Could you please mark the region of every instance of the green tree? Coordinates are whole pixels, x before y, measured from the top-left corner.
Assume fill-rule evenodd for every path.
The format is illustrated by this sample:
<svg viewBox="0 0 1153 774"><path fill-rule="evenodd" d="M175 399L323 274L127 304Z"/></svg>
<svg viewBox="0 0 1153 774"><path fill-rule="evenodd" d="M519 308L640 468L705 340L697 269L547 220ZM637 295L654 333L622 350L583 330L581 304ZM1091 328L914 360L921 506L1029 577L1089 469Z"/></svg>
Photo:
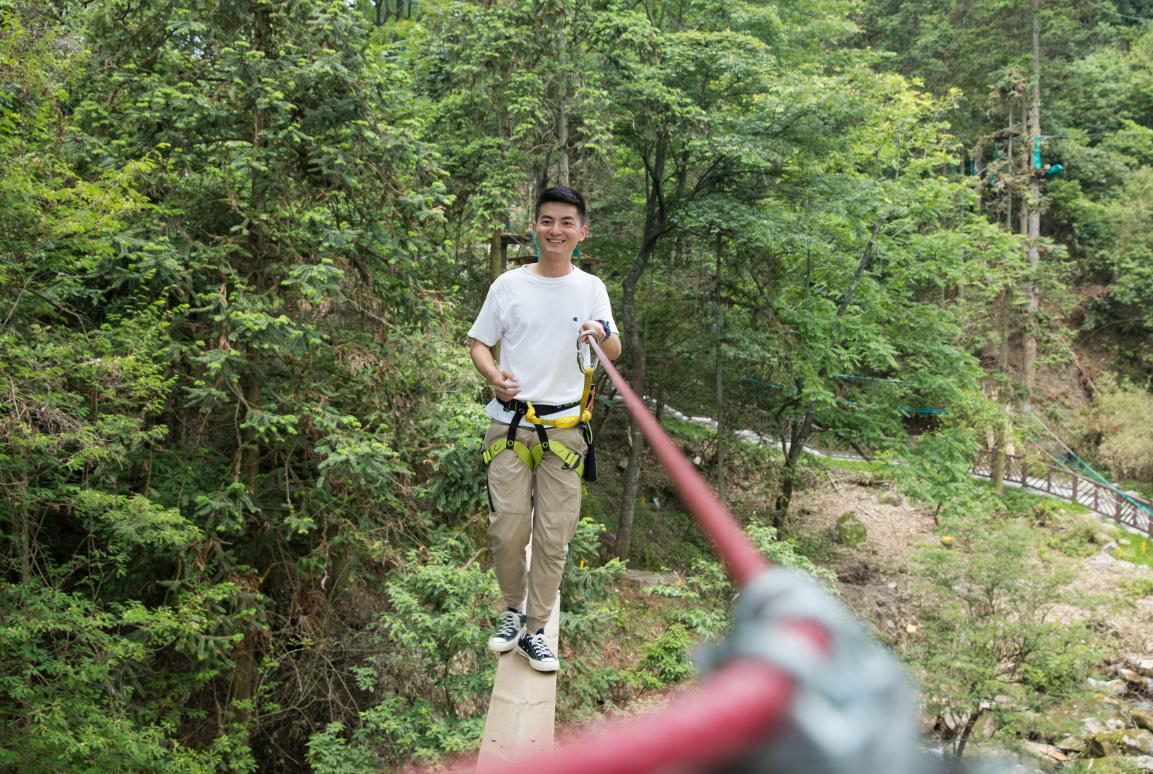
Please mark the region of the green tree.
<svg viewBox="0 0 1153 774"><path fill-rule="evenodd" d="M963 518L946 521L945 528L955 539L949 548L937 546L922 550L917 562L937 602L922 613L920 628L907 654L920 671L923 694L942 725L951 728L952 755L962 757L978 721L989 714L999 726L1012 723L1029 713L1044 709L1079 690L1094 659L1086 631L1081 626L1059 624L1050 619L1055 606L1063 600L1069 573L1043 553L1037 533L1022 521L1009 518L987 503L985 509L971 507ZM975 507L979 500L968 498Z"/></svg>
<svg viewBox="0 0 1153 774"><path fill-rule="evenodd" d="M21 584L8 594L33 621L4 653L18 677L4 700L20 761L54 750L62 766L101 767L105 756L144 761L142 769L182 765L183 747L163 760L166 739L194 740L207 766L275 765L284 749L300 755L314 725L356 712L359 696L340 680L344 659L304 645L349 633L358 617L333 615L355 589L378 581L356 567L378 541L410 541L432 527L429 518L410 518L421 479L432 433L443 444L442 402L450 406L462 372L438 361L439 310L421 270L431 255L420 229L439 218L446 196L434 150L420 139L423 123L401 62L374 54L361 21L345 3L146 3L105 3L66 15L66 28L32 10L5 19L4 61L29 91L4 94L5 151L25 164L4 167L4 219L15 238L6 245L3 276L6 400L4 475L16 497L5 545L6 574ZM66 615L92 620L72 653L49 646ZM40 651L55 664L77 663L73 679L38 679ZM65 710L45 725L46 742L24 732L43 706ZM78 700L54 705L57 690ZM42 680L52 692L28 693Z"/></svg>

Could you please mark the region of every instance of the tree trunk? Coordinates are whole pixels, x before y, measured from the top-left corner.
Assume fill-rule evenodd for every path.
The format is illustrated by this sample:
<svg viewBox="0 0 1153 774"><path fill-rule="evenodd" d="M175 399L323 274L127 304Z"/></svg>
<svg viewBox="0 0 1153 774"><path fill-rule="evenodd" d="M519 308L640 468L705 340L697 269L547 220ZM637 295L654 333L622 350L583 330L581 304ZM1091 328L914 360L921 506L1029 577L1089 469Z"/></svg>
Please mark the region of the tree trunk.
<svg viewBox="0 0 1153 774"><path fill-rule="evenodd" d="M1028 313L1025 325L1025 343L1023 357L1023 378L1027 400L1031 400L1036 386L1035 366L1037 355L1036 333L1038 326L1039 298L1036 280L1036 274L1039 263L1040 215L1040 172L1030 158L1029 171L1030 186L1027 201L1027 260L1030 272L1028 287ZM1026 152L1034 156L1041 137L1040 118L1040 59L1038 10L1039 0L1032 0L1032 82L1028 128L1030 139Z"/></svg>
<svg viewBox="0 0 1153 774"><path fill-rule="evenodd" d="M1004 479L1006 464L1006 444L1008 433L1008 418L997 426L995 433L995 446L990 473L990 476L995 496L1000 496L1003 491Z"/></svg>
<svg viewBox="0 0 1153 774"><path fill-rule="evenodd" d="M960 759L963 755L967 743L978 720L985 710L978 708L968 718L958 737L954 750L954 757Z"/></svg>
<svg viewBox="0 0 1153 774"><path fill-rule="evenodd" d="M800 460L804 453L805 444L812 433L813 409L811 403L801 421L792 423L789 432L789 445L786 453L784 474L780 490L775 501L772 515L773 525L782 537L787 531L787 516L793 494L798 480L797 469Z"/></svg>
<svg viewBox="0 0 1153 774"><path fill-rule="evenodd" d="M494 229L491 241L490 248L488 272L490 282L495 281L503 272L505 268L506 262L504 251L503 236L502 230L499 226Z"/></svg>
<svg viewBox="0 0 1153 774"><path fill-rule="evenodd" d="M251 719L251 699L255 692L259 655L255 628L248 625L233 652L234 667L230 692L230 708L233 712L233 722L248 726ZM261 163L253 165L250 187L250 221L248 245L248 261L251 292L258 295L264 291L266 262L268 258L267 239L261 219L266 207L265 183ZM236 458L236 473L238 480L244 484L254 502L259 502L256 492L261 454L260 441L254 428L249 427L241 431ZM247 347L245 371L241 377L242 403L238 421L242 423L248 412L259 407L262 400L262 375L260 371L260 351L253 347ZM270 23L267 8L258 7L253 18L254 48L269 57L273 54L270 37ZM252 108L252 128L251 151L254 161L260 162L265 146L263 132L269 122L257 99ZM249 523L248 536L254 540L262 528L259 523ZM249 86L254 89L261 88L260 84L254 83Z"/></svg>
<svg viewBox="0 0 1153 774"><path fill-rule="evenodd" d="M781 488L774 505L773 514L773 523L779 532L784 533L788 508L797 482L796 469L800 459L804 452L804 446L812 432L815 408L811 401L806 407L804 415L799 422L791 422L789 431L790 441L786 454L785 471ZM870 237L862 254L850 283L843 292L835 314L835 318L841 318L847 313L860 283L867 271L874 253L882 222L878 221L873 228ZM818 371L818 378L823 381L828 377L828 367L824 366ZM798 394L803 394L803 383L798 382Z"/></svg>
<svg viewBox="0 0 1153 774"><path fill-rule="evenodd" d="M636 295L639 283L660 237L666 227L667 217L662 186L667 155L668 137L661 137L656 144L651 160L646 166L646 212L642 242L633 266L622 283L622 319L625 342L628 348L631 365L630 385L643 400L646 374L646 356L636 312ZM619 559L626 560L630 549L637 496L639 492L644 445L643 436L636 425L632 424L632 448L626 473L614 553Z"/></svg>
<svg viewBox="0 0 1153 774"><path fill-rule="evenodd" d="M622 307L623 328L631 362L630 385L643 399L646 373L646 357L636 314L636 289L652 250L643 246L633 269L623 282ZM645 441L638 425L630 419L631 447L623 492L614 551L615 555L622 560L626 560L630 550L637 496L639 492Z"/></svg>
<svg viewBox="0 0 1153 774"><path fill-rule="evenodd" d="M560 7L561 18L558 36L557 67L557 79L558 85L557 106L558 134L557 141L559 153L558 166L558 184L566 186L570 186L569 141L569 129L567 117L567 39L565 25L567 23L565 7L562 3Z"/></svg>
<svg viewBox="0 0 1153 774"><path fill-rule="evenodd" d="M716 432L717 445L715 486L718 499L723 503L725 502L725 480L726 476L725 443L725 435L726 431L723 386L722 352L724 328L722 284L722 251L723 243L722 236L719 232L716 237L715 253L715 394L717 427Z"/></svg>

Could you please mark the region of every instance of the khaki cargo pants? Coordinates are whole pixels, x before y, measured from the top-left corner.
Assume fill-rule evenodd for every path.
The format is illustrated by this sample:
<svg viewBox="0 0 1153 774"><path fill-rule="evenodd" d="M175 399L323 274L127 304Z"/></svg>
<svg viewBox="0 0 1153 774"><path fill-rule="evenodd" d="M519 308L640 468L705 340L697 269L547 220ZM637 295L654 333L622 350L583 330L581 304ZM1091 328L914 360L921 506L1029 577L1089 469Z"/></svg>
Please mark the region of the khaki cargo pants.
<svg viewBox="0 0 1153 774"><path fill-rule="evenodd" d="M492 459L488 469L488 488L490 507L489 539L498 583L506 605L527 612L527 631L534 632L544 626L556 601L570 541L575 532L581 506L582 480L575 469L566 469L560 457L546 449L536 470L530 470L516 454L507 449ZM548 428L548 435L583 457L587 449L582 429L575 428ZM507 435L509 425L494 421L484 437L485 448ZM517 427L517 439L531 450L539 441L535 426ZM531 566L527 566L525 550L531 540Z"/></svg>

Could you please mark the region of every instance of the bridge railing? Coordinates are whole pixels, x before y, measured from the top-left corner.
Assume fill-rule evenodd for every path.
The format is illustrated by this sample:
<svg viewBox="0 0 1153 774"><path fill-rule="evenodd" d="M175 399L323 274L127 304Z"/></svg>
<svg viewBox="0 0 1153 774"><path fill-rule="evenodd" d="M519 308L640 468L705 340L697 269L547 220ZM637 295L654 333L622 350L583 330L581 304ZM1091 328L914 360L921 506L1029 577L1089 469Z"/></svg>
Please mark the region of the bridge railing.
<svg viewBox="0 0 1153 774"><path fill-rule="evenodd" d="M1088 478L1056 465L1031 461L1019 455L1005 455L1004 481L1031 490L1042 492L1067 501L1077 503L1095 512L1153 537L1153 504L1122 491L1115 486ZM991 479L994 466L994 453L989 452L978 458L973 467L973 473L978 476Z"/></svg>

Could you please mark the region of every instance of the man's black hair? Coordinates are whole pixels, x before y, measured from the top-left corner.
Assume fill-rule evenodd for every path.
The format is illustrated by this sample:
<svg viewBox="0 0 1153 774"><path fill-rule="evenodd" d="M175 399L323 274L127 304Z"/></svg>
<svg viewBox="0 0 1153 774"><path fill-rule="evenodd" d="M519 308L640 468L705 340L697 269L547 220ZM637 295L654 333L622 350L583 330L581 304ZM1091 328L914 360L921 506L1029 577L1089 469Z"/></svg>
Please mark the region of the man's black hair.
<svg viewBox="0 0 1153 774"><path fill-rule="evenodd" d="M541 192L537 198L534 215L534 219L539 217L539 213L543 204L549 202L556 202L574 205L578 211L580 222L583 226L587 219L587 208L584 198L573 188L566 186L553 186Z"/></svg>

